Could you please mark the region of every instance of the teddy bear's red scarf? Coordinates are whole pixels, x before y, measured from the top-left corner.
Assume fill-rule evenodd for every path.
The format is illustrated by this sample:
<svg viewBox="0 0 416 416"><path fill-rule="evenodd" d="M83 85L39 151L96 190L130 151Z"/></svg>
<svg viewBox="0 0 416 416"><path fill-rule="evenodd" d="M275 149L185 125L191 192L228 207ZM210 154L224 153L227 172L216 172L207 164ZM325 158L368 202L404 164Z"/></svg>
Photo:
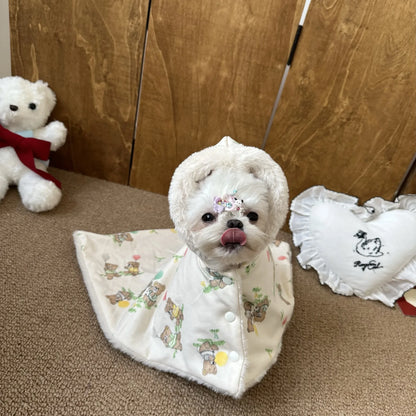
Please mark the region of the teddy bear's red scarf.
<svg viewBox="0 0 416 416"><path fill-rule="evenodd" d="M43 178L52 182L61 189L61 183L50 174L36 168L34 158L46 161L49 157L51 143L46 141L34 138L25 138L4 128L0 124L0 148L9 146L13 147L17 155L22 163L31 170Z"/></svg>

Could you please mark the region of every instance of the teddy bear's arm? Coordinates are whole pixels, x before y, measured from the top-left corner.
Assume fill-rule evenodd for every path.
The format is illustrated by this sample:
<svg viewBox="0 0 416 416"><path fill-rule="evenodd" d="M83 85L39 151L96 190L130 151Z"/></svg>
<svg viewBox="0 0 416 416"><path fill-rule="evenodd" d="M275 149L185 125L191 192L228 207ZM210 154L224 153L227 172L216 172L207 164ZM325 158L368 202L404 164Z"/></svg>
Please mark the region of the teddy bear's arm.
<svg viewBox="0 0 416 416"><path fill-rule="evenodd" d="M59 121L53 121L41 128L34 130L34 137L43 140L51 142L51 150L54 151L58 149L65 143L67 132L67 130L63 123Z"/></svg>

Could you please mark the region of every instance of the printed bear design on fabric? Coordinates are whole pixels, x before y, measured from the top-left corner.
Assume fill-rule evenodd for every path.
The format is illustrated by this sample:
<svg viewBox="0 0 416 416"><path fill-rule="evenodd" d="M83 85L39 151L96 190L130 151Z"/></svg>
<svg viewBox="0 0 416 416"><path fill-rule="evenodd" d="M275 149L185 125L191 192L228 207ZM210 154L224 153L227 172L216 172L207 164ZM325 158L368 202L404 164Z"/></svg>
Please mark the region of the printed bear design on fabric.
<svg viewBox="0 0 416 416"><path fill-rule="evenodd" d="M129 261L128 264L123 268L127 269L127 273L133 276L135 276L139 274L139 269L140 263L136 261Z"/></svg>
<svg viewBox="0 0 416 416"><path fill-rule="evenodd" d="M201 281L201 285L203 286L203 293L207 294L213 291L223 289L228 286L235 284L233 278L222 274L207 267L201 267L200 269L202 273L206 280Z"/></svg>
<svg viewBox="0 0 416 416"><path fill-rule="evenodd" d="M204 288L203 292L205 293L209 293L213 290L216 290L225 288L226 286L233 285L234 283L233 279L231 277L225 276L219 273L208 268L204 268L206 269L203 269L204 275L207 279L210 286L206 286L204 282L203 283Z"/></svg>
<svg viewBox="0 0 416 416"><path fill-rule="evenodd" d="M217 329L210 330L216 340L211 339L209 338L205 339L199 338L197 343L193 344L198 350L203 360L203 364L202 373L203 377L209 374L217 375L217 365L223 366L227 363L228 357L226 353L222 351L219 351L219 346L225 345L225 341L219 339L218 334L219 330Z"/></svg>
<svg viewBox="0 0 416 416"><path fill-rule="evenodd" d="M128 301L132 299L132 295L130 291L128 291L123 288L123 289L119 291L115 294L111 295L106 295L112 305L115 305L123 301Z"/></svg>
<svg viewBox="0 0 416 416"><path fill-rule="evenodd" d="M171 348L177 351L182 351L181 337L181 333L179 332L172 332L172 330L166 325L164 329L164 330L160 336L161 339L167 348Z"/></svg>
<svg viewBox="0 0 416 416"><path fill-rule="evenodd" d="M134 296L130 290L128 291L131 295L131 299L135 301L131 306L128 312L137 312L136 308L140 308L144 307L150 310L153 306L157 307L156 303L158 298L163 292L166 286L154 280L152 280L146 288L141 292L139 296Z"/></svg>
<svg viewBox="0 0 416 416"><path fill-rule="evenodd" d="M112 280L114 277L129 276L136 276L142 273L139 271L140 262L136 261L128 261L127 265L123 267L127 271L118 270L119 265L108 262L104 263L104 272L103 276L105 276L108 280Z"/></svg>
<svg viewBox="0 0 416 416"><path fill-rule="evenodd" d="M114 242L121 246L123 242L127 241L128 242L134 241L132 236L131 233L127 232L126 233L122 233L114 234L112 236Z"/></svg>
<svg viewBox="0 0 416 416"><path fill-rule="evenodd" d="M105 263L104 268L105 276L106 276L108 280L112 280L115 277L119 277L120 275L117 271L118 265L109 263Z"/></svg>
<svg viewBox="0 0 416 416"><path fill-rule="evenodd" d="M203 360L203 366L202 373L205 377L208 374L217 374L217 367L215 361L215 351L218 351L219 347L215 344L211 344L208 340L200 346L198 350Z"/></svg>
<svg viewBox="0 0 416 416"><path fill-rule="evenodd" d="M207 269L209 281L210 286L213 288L218 288L222 289L227 285L232 284L232 280L229 278L220 274L218 272Z"/></svg>
<svg viewBox="0 0 416 416"><path fill-rule="evenodd" d="M261 322L265 319L267 310L269 306L269 300L266 298L261 302L257 304L248 301L244 302L244 308L246 312L247 322L247 331L252 333L255 329L253 323L254 322Z"/></svg>
<svg viewBox="0 0 416 416"><path fill-rule="evenodd" d="M266 317L266 313L268 308L270 304L268 297L261 294L261 289L257 288L253 288L252 290L254 293L255 299L253 303L245 298L244 303L245 314L247 318L247 330L249 333L255 331L257 334L256 328L253 322L263 322Z"/></svg>
<svg viewBox="0 0 416 416"><path fill-rule="evenodd" d="M165 289L165 285L155 281L152 281L143 292L139 299L143 299L144 303L145 303L147 308L150 309L156 302L158 297L162 294Z"/></svg>
<svg viewBox="0 0 416 416"><path fill-rule="evenodd" d="M175 349L173 357L175 359L177 351L182 351L181 336L181 330L184 318L183 310L184 306L183 305L180 307L175 304L169 296L166 302L164 311L169 315L170 320L174 320L175 322L174 331L167 325L165 326L163 331L160 336L160 338L163 342L167 348Z"/></svg>
<svg viewBox="0 0 416 416"><path fill-rule="evenodd" d="M169 315L171 320L175 320L176 318L176 326L180 325L184 318L183 314L182 309L177 306L171 299L172 298L168 298L165 308L165 313L166 311Z"/></svg>

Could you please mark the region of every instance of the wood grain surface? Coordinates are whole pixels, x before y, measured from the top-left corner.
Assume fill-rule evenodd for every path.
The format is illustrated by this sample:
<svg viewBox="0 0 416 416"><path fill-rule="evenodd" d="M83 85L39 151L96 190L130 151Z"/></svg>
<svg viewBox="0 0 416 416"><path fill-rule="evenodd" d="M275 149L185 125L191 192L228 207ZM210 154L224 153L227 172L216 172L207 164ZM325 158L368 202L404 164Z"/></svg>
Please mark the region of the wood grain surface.
<svg viewBox="0 0 416 416"><path fill-rule="evenodd" d="M131 185L166 195L172 174L177 165L191 153L218 142L222 137L228 135L245 144L260 146L273 105L290 48L291 35L296 29L294 18L302 1L265 0L261 1L233 0L202 0L187 2L176 0L153 0L152 5L142 87L142 91L132 170Z"/></svg>
<svg viewBox="0 0 416 416"><path fill-rule="evenodd" d="M133 186L166 195L172 174L177 165L191 153L219 141L226 134L245 144L260 146L264 135L302 9L305 0L195 0L191 2L176 0L152 0L140 101L137 107L145 29L149 0L127 0L122 2L81 0L10 0L12 73L33 80L40 78L48 82L57 95L58 103L52 118L63 121L69 129L68 143L51 158L55 166L122 183L129 183ZM416 149L416 58L416 0L348 0L313 0L311 5L297 51L265 149L282 167L287 175L292 198L312 185L323 185L330 189L358 196L364 201L375 195L390 199L399 185ZM406 185L406 192L416 192L414 172Z"/></svg>
<svg viewBox="0 0 416 416"><path fill-rule="evenodd" d="M63 121L69 130L67 144L52 157L52 162L56 166L121 183L127 183L136 112L140 70L147 13L148 0L131 0L120 2L109 0L94 1L90 0L10 0L11 45L12 49L12 73L31 80L42 79L48 82L57 95L58 103L52 117Z"/></svg>
<svg viewBox="0 0 416 416"><path fill-rule="evenodd" d="M410 171L405 183L401 192L401 194L416 194L416 166Z"/></svg>
<svg viewBox="0 0 416 416"><path fill-rule="evenodd" d="M416 0L386 0L358 1L317 0L312 2L294 63L287 82L266 149L282 166L287 175L292 198L312 185L323 185L330 189L358 196L364 201L374 196L379 196L390 199L402 179L416 149L416 58Z"/></svg>

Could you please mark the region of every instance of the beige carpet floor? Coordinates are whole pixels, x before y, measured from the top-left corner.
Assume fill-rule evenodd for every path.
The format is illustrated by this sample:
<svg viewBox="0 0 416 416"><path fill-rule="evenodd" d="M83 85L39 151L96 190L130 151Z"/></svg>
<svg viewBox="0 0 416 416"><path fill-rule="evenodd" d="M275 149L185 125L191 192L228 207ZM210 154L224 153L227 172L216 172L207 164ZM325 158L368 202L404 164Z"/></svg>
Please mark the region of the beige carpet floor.
<svg viewBox="0 0 416 416"><path fill-rule="evenodd" d="M146 367L111 347L101 332L87 294L77 262L72 237L73 231L79 229L99 233L110 233L143 229L172 227L166 197L56 169L50 170L63 184L64 197L59 206L51 212L40 214L31 213L22 206L16 189L11 189L0 204L0 304L1 330L0 415L234 415L416 415L416 318L405 317L399 309L386 307L381 303L333 294L328 287L319 285L315 271L303 271L294 259L295 313L283 340L283 349L277 363L260 383L251 389L238 401L178 377ZM290 241L290 234L280 233L283 240Z"/></svg>

